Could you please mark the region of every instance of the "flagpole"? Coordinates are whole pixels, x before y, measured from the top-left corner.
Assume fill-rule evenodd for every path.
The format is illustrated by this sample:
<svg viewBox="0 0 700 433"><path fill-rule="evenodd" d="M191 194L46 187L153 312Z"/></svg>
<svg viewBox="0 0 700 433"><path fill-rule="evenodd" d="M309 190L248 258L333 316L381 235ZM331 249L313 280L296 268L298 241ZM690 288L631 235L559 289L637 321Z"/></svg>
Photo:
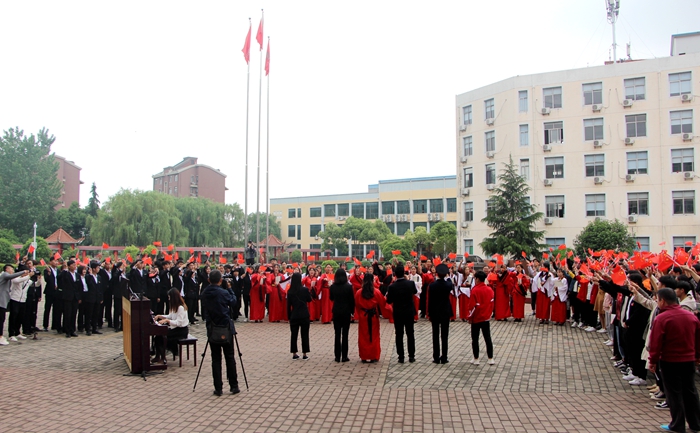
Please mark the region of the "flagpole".
<svg viewBox="0 0 700 433"><path fill-rule="evenodd" d="M260 135L261 133L261 105L262 83L262 41L261 42L260 49L259 88L259 113L258 136L257 168L257 186L256 209L256 246L259 248L260 241L259 236L259 229L260 193L260 161L261 139ZM262 26L264 21L264 12L261 8L262 14L260 26Z"/></svg>
<svg viewBox="0 0 700 433"><path fill-rule="evenodd" d="M269 73L269 67L266 71L267 79L267 87L266 96L267 100L266 105L266 139L267 143L266 148L266 213L266 242L269 237L269 225L270 221L269 210L269 80L270 82ZM269 53L269 49L270 39L268 35L268 55ZM269 56L266 61L269 62ZM269 63L265 65L269 66Z"/></svg>
<svg viewBox="0 0 700 433"><path fill-rule="evenodd" d="M246 126L245 149L246 147L245 156L245 198L244 221L243 245L246 245L246 238L248 235L248 166L249 157L248 159L249 143L249 92L250 70L250 63L247 61L247 76L246 111ZM252 21L249 17L249 24L252 29Z"/></svg>

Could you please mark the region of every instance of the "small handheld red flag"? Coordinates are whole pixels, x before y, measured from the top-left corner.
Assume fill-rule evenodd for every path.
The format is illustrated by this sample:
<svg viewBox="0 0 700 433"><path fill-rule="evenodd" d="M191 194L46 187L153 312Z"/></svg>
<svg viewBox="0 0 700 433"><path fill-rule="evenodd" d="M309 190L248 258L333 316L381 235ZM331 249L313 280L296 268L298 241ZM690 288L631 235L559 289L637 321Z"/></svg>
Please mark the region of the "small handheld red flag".
<svg viewBox="0 0 700 433"><path fill-rule="evenodd" d="M227 259L224 257L220 256L219 259L219 263L221 264L225 264L227 263Z"/></svg>
<svg viewBox="0 0 700 433"><path fill-rule="evenodd" d="M523 258L527 258L527 255L525 251L522 251L521 254Z"/></svg>
<svg viewBox="0 0 700 433"><path fill-rule="evenodd" d="M109 249L109 245L107 243L103 243L102 245L102 249L104 250Z"/></svg>
<svg viewBox="0 0 700 433"><path fill-rule="evenodd" d="M170 244L167 249L169 250L167 251L173 251L174 249L174 245L172 244Z"/></svg>
<svg viewBox="0 0 700 433"><path fill-rule="evenodd" d="M416 257L417 256L417 252L413 251L411 251L410 254L412 257Z"/></svg>
<svg viewBox="0 0 700 433"><path fill-rule="evenodd" d="M53 256L53 258L57 260L61 258L61 256L57 251Z"/></svg>
<svg viewBox="0 0 700 433"><path fill-rule="evenodd" d="M156 255L158 251L156 248L152 248L150 253L153 255Z"/></svg>
<svg viewBox="0 0 700 433"><path fill-rule="evenodd" d="M190 248L189 250L189 254L194 254L194 248Z"/></svg>
<svg viewBox="0 0 700 433"><path fill-rule="evenodd" d="M399 250L394 250L393 249L392 254L396 256L401 255L401 251Z"/></svg>
<svg viewBox="0 0 700 433"><path fill-rule="evenodd" d="M448 258L451 260L454 260L456 258L457 254L452 252L448 254Z"/></svg>
<svg viewBox="0 0 700 433"><path fill-rule="evenodd" d="M34 252L35 251L35 247L32 245L30 245L28 249L28 254L30 254Z"/></svg>
<svg viewBox="0 0 700 433"><path fill-rule="evenodd" d="M563 250L567 249L567 248L565 244L561 244L558 248L559 250Z"/></svg>
<svg viewBox="0 0 700 433"><path fill-rule="evenodd" d="M155 246L160 247L162 246L162 242L160 241L154 241L153 244Z"/></svg>
<svg viewBox="0 0 700 433"><path fill-rule="evenodd" d="M40 259L40 263L42 266L46 266L46 264L44 260L45 259Z"/></svg>

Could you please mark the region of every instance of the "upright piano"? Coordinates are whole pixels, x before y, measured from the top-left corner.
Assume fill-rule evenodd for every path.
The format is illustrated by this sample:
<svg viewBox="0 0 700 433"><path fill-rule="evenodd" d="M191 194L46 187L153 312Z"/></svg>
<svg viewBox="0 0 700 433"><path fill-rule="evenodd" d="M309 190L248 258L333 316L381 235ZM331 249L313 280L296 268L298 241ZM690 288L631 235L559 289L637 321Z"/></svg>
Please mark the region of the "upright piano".
<svg viewBox="0 0 700 433"><path fill-rule="evenodd" d="M150 308L151 304L149 299L145 297L139 298L134 296L122 298L123 316L122 315L123 326L123 349L124 357L131 372L138 375L144 371L155 370L163 370L167 369L167 365L163 364L151 365L150 360L150 337L157 335L167 336L168 326L157 324L151 314Z"/></svg>

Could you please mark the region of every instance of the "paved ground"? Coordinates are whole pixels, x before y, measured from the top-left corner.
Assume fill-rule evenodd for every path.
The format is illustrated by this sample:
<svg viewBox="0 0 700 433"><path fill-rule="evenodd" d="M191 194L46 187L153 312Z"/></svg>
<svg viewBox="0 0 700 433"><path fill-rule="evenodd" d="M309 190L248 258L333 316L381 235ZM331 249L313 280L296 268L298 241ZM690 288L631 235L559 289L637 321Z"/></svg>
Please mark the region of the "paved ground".
<svg viewBox="0 0 700 433"><path fill-rule="evenodd" d="M492 322L497 366L472 366L467 362L472 358L468 324L456 321L450 328L450 364L432 365L430 326L425 320L417 323L417 363L397 364L393 340L393 327L383 320L381 324L382 356L378 364L360 364L356 344L351 344L351 363L333 362L333 325L311 325L311 361L292 361L289 351L289 325L239 323L239 340L251 390L246 391L239 365L242 394L214 397L208 355L195 393L191 391L197 371L191 361L180 369L172 360L166 373L143 379L121 376L129 371L123 359L112 360L122 351L122 334L107 331L105 335L67 339L53 334L40 334L41 340L0 347L0 405L4 412L0 426L1 432L129 432L155 430L171 432L209 432L232 431L269 432L354 432L358 431L423 432L631 432L658 431L658 425L668 421L668 411L654 410L645 388L633 388L625 384L608 359L610 355L600 334L560 327L538 325L530 315L523 324ZM204 327L195 325L190 332L200 338L199 353L204 349ZM356 326L351 327L350 342L356 342Z"/></svg>

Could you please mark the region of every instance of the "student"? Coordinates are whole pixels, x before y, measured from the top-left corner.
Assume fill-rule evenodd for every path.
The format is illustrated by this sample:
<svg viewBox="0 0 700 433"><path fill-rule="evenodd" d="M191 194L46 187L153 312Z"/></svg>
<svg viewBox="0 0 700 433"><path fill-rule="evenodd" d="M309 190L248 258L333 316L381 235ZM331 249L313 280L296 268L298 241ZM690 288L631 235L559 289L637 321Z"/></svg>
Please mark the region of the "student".
<svg viewBox="0 0 700 433"><path fill-rule="evenodd" d="M311 300L311 296L307 288L302 285L301 280L301 276L298 272L291 275L291 281L289 289L286 293L286 302L287 316L289 319L291 335L291 343L290 350L293 355L292 359L296 360L299 359L297 341L299 332L301 329L301 336L303 360L309 360L308 354L310 351L309 336L310 320L310 316L308 308L308 304Z"/></svg>
<svg viewBox="0 0 700 433"><path fill-rule="evenodd" d="M488 363L490 365L496 364L493 358L493 346L490 331L490 319L493 312L494 298L494 293L492 289L484 283L487 277L483 271L478 271L474 277L476 282L475 287L471 290L470 303L470 318L471 326L472 348L474 357L471 363L474 365L479 365L479 331L483 334L487 349Z"/></svg>

